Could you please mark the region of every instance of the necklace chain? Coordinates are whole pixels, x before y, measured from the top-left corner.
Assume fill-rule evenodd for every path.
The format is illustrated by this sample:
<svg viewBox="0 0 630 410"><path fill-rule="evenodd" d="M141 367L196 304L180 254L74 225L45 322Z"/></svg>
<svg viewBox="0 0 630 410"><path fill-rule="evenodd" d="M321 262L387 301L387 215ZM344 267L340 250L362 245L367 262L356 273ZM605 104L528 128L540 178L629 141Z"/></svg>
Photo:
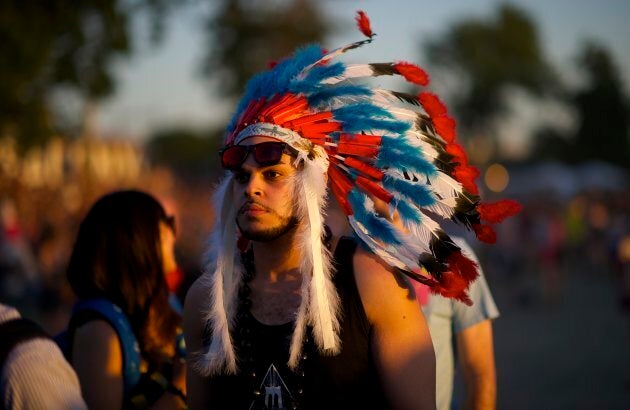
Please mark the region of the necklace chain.
<svg viewBox="0 0 630 410"><path fill-rule="evenodd" d="M256 369L256 365L252 350L253 344L260 341L261 335L257 334L253 316L250 311L252 303L250 298L251 292L249 285L255 274L255 266L252 247L241 253L241 258L245 271L238 294L239 298L239 303L237 315L238 342L239 360L239 366L241 370L241 376L251 380L251 390L252 400L258 402L263 394L258 383L260 383ZM300 402L304 395L305 366L310 352L316 351L312 345L311 330L308 326L304 340L304 344L299 363L295 371L288 370L288 375L293 380L291 384L295 389L291 397L292 401L284 404L286 408L300 409ZM332 235L330 230L326 225L325 230L324 244L330 249L330 243ZM283 368L289 369L285 365Z"/></svg>

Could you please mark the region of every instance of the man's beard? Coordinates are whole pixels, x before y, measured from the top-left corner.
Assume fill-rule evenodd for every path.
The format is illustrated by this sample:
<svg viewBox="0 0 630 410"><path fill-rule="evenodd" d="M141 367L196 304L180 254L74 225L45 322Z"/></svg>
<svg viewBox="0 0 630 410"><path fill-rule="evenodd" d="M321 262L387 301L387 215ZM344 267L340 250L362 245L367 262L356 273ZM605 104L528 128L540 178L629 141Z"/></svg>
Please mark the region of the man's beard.
<svg viewBox="0 0 630 410"><path fill-rule="evenodd" d="M275 240L294 229L298 224L299 220L294 214L289 217L281 217L281 222L278 226L264 230L261 230L253 232L242 228L239 223L238 216L236 219L236 223L243 237L249 240L259 242L270 242Z"/></svg>

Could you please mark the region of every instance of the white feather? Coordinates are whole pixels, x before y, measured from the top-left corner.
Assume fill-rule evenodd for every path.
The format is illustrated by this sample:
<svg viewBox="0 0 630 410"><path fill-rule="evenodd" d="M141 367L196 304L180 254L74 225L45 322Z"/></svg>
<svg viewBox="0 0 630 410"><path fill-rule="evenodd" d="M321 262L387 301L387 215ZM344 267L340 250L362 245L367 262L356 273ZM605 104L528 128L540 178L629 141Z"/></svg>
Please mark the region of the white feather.
<svg viewBox="0 0 630 410"><path fill-rule="evenodd" d="M372 39L367 39L351 43L333 50L325 55L315 62L311 64L306 67L298 74L297 79L300 80L304 78L313 67L324 63L329 61L338 56L341 55L350 50L359 47L372 41Z"/></svg>
<svg viewBox="0 0 630 410"><path fill-rule="evenodd" d="M302 347L307 321L312 325L315 341L321 353L326 354L337 354L340 349L340 341L338 336L339 326L339 298L332 280L332 270L331 255L327 248L322 246L323 226L324 217L322 213L326 205L326 186L325 171L328 163L322 151L314 161L309 160L304 163L304 167L301 173L301 182L296 186L297 194L297 212L301 220L309 222L302 225L298 234L299 247L303 256L303 262L301 267L303 280L302 287L302 301L298 311L295 327L291 343L288 366L293 369L298 365Z"/></svg>
<svg viewBox="0 0 630 410"><path fill-rule="evenodd" d="M214 209L220 210L220 223L216 224L211 235L210 258L202 278L202 286L207 288L210 294L205 314L205 320L209 323L212 330L212 342L207 352L198 356L197 362L193 364L202 374L207 375L217 374L224 369L230 374L235 374L237 370L236 358L230 334L230 328L233 322L237 289L242 275L242 269L239 262L235 262L236 229L233 223L235 215L235 210L229 194L232 184L232 177L227 175L214 193Z"/></svg>
<svg viewBox="0 0 630 410"><path fill-rule="evenodd" d="M382 243L377 241L368 233L366 228L358 221L353 216L349 216L348 219L350 225L359 238L363 242L378 256L389 265L401 269L406 269L407 264L399 259L391 255L384 247Z"/></svg>
<svg viewBox="0 0 630 410"><path fill-rule="evenodd" d="M418 148L421 152L424 157L428 159L432 160L436 159L439 155L437 151L432 145L425 141L421 139L424 135L420 132L415 130L408 130L404 136L406 142L411 145Z"/></svg>
<svg viewBox="0 0 630 410"><path fill-rule="evenodd" d="M322 81L322 84L333 85L351 78L357 78L370 77L374 75L374 71L369 64L347 64L343 73L339 76Z"/></svg>
<svg viewBox="0 0 630 410"><path fill-rule="evenodd" d="M438 170L435 175L428 176L429 182L431 185L431 189L442 198L450 198L448 197L456 198L462 193L463 189L462 185L457 181L453 178L442 172Z"/></svg>

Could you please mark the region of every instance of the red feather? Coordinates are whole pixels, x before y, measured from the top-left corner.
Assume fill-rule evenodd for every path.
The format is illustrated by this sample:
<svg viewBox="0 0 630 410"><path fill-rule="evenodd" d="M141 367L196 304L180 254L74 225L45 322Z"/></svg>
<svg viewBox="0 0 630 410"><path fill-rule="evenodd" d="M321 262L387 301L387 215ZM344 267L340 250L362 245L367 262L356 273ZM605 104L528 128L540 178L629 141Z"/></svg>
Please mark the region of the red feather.
<svg viewBox="0 0 630 410"><path fill-rule="evenodd" d="M336 182L336 181L331 179L331 186L333 194L337 200L339 205L340 205L342 210L347 217L353 214L351 206L348 200L347 201L347 196Z"/></svg>
<svg viewBox="0 0 630 410"><path fill-rule="evenodd" d="M466 292L469 283L462 277L450 271L443 271L441 275L439 282L430 287L431 292L435 294L439 294L444 297L449 298L453 298L462 302L469 306L473 304Z"/></svg>
<svg viewBox="0 0 630 410"><path fill-rule="evenodd" d="M458 163L463 166L467 165L468 163L467 155L464 149L460 145L455 143L451 143L446 145L445 150L446 152L454 157L454 162Z"/></svg>
<svg viewBox="0 0 630 410"><path fill-rule="evenodd" d="M478 195L478 188L474 180L480 175L479 171L476 167L465 165L459 165L454 168L452 175L458 182L460 182L465 189L472 194Z"/></svg>
<svg viewBox="0 0 630 410"><path fill-rule="evenodd" d="M390 203L394 196L376 182L369 179L360 175L356 177L356 182L359 187L365 192L374 196L379 199L386 202L386 203Z"/></svg>
<svg viewBox="0 0 630 410"><path fill-rule="evenodd" d="M372 38L374 35L371 29L370 25L370 21L368 17L365 12L361 11L358 11L355 19L357 23L359 30L366 36L370 38Z"/></svg>
<svg viewBox="0 0 630 410"><path fill-rule="evenodd" d="M394 69L408 81L417 84L424 86L428 85L429 81L429 77L427 73L422 69L416 65L410 63L404 62L399 62L394 65Z"/></svg>
<svg viewBox="0 0 630 410"><path fill-rule="evenodd" d="M352 156L347 156L344 160L344 164L378 181L382 180L384 176L384 172L378 168L371 165L363 162L359 159Z"/></svg>
<svg viewBox="0 0 630 410"><path fill-rule="evenodd" d="M450 117L446 115L441 116L432 118L432 121L437 133L448 143L454 142L456 134L455 129L456 125L455 120Z"/></svg>
<svg viewBox="0 0 630 410"><path fill-rule="evenodd" d="M425 110L430 117L437 117L442 116L447 114L447 108L439 98L438 96L432 93L426 92L422 92L418 94L418 99Z"/></svg>
<svg viewBox="0 0 630 410"><path fill-rule="evenodd" d="M473 224L472 227L475 232L477 239L485 243L491 244L495 243L497 238L496 234L492 228L492 227L486 224Z"/></svg>
<svg viewBox="0 0 630 410"><path fill-rule="evenodd" d="M455 251L450 254L446 259L448 265L451 270L457 273L462 277L469 283L473 281L477 278L478 274L478 265L472 260L463 255L461 251Z"/></svg>
<svg viewBox="0 0 630 410"><path fill-rule="evenodd" d="M522 205L513 200L505 199L494 203L485 203L479 204L477 208L481 219L490 223L498 223L502 221L506 218L517 214L522 209Z"/></svg>

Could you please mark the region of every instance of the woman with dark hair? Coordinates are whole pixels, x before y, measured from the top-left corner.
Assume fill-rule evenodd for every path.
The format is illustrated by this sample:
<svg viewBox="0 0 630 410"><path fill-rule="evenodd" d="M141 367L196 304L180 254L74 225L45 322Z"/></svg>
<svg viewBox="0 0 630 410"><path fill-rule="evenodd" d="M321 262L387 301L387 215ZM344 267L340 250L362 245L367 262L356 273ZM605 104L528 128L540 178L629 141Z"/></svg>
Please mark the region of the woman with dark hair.
<svg viewBox="0 0 630 410"><path fill-rule="evenodd" d="M90 409L107 409L140 407L167 408L185 408L185 368L181 338L181 317L170 304L165 274L177 268L174 255L175 228L174 221L155 198L140 191L119 191L104 196L95 203L81 224L70 260L67 275L70 284L79 301L74 310L67 335L67 351L79 377L84 397ZM139 356L138 363L131 362L134 355ZM128 342L129 338L135 339L133 344Z"/></svg>

